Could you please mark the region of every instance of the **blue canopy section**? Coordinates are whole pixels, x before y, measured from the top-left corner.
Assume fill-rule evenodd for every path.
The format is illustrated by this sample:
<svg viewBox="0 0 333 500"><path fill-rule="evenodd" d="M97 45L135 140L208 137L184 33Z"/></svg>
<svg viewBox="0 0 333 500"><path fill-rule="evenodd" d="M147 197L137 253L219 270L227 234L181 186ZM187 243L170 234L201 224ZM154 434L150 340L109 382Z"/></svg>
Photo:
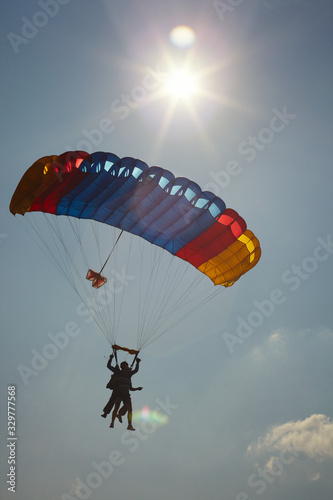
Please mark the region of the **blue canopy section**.
<svg viewBox="0 0 333 500"><path fill-rule="evenodd" d="M78 218L91 219L110 225L137 235L175 254L184 246L209 228L226 207L223 201L210 192L202 192L198 185L186 178L175 178L172 173L159 167L149 167L146 163L129 157L120 159L114 154L97 152L91 155L92 162L83 161L79 169L87 174L78 185L59 201L56 212L57 215L66 215Z"/></svg>

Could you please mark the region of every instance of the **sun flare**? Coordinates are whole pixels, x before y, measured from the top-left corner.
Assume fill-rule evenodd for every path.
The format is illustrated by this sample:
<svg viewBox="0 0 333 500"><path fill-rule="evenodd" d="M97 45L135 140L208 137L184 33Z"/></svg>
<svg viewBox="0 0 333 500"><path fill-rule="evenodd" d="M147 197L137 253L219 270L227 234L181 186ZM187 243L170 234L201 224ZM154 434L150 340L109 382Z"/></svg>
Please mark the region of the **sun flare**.
<svg viewBox="0 0 333 500"><path fill-rule="evenodd" d="M166 77L164 86L165 92L176 98L186 98L195 93L196 89L196 81L195 77L185 70L176 70Z"/></svg>

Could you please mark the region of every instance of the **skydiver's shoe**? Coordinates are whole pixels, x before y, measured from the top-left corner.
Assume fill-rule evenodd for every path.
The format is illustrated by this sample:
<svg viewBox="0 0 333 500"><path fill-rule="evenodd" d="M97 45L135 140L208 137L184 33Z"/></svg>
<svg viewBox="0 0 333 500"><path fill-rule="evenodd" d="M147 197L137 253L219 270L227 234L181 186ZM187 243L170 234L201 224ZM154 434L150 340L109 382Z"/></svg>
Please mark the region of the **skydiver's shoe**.
<svg viewBox="0 0 333 500"><path fill-rule="evenodd" d="M109 427L112 428L114 428L114 424L115 423L111 422Z"/></svg>
<svg viewBox="0 0 333 500"><path fill-rule="evenodd" d="M105 413L101 414L102 419L103 418L106 418L107 417L107 413L103 412Z"/></svg>
<svg viewBox="0 0 333 500"><path fill-rule="evenodd" d="M122 417L118 412L117 417L120 423L122 423Z"/></svg>
<svg viewBox="0 0 333 500"><path fill-rule="evenodd" d="M133 431L135 431L135 429L131 424L129 425L128 425L127 429Z"/></svg>

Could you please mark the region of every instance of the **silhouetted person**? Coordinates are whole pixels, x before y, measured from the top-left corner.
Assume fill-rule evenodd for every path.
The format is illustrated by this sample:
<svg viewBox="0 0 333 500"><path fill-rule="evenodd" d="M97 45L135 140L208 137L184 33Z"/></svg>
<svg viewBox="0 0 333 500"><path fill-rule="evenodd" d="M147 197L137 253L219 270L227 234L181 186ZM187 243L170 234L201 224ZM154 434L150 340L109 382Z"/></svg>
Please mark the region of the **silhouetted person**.
<svg viewBox="0 0 333 500"><path fill-rule="evenodd" d="M127 414L128 424L127 429L133 431L135 430L132 425L132 404L131 400L130 391L142 390L143 387L133 388L131 382L131 370L127 363L121 363L121 369L117 381L117 386L115 391L114 389L115 397L115 402L114 409L112 415L112 419L110 425L111 428L114 427L114 422L117 416L121 423L122 419L121 416ZM118 412L121 403L124 405L118 415Z"/></svg>
<svg viewBox="0 0 333 500"><path fill-rule="evenodd" d="M108 369L113 372L113 374L110 379L106 387L112 390L112 393L110 398L103 410L103 414L101 415L104 419L110 413L115 403L117 394L117 382L118 378L121 373L121 370L117 363L114 367L112 366L113 354L111 354L108 361L107 366ZM138 357L136 360L136 367L132 370L125 361L121 363L121 368L125 367L125 371L127 369L126 375L131 382L131 377L138 372L139 368L139 364L141 360ZM126 409L125 411L122 415L126 414ZM123 412L123 408L120 410ZM121 417L119 419L121 422Z"/></svg>

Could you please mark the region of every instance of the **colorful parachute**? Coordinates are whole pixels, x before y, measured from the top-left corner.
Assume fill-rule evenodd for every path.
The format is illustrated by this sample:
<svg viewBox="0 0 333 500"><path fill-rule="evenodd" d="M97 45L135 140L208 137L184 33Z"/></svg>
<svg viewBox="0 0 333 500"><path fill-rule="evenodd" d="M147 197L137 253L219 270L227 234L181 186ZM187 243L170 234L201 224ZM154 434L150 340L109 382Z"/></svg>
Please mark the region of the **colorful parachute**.
<svg viewBox="0 0 333 500"><path fill-rule="evenodd" d="M113 153L98 152L90 154L80 151L65 153L59 156L47 156L36 161L24 174L11 200L10 211L14 214L41 212L58 216L66 216L70 219L87 219L108 225L139 237L183 260L188 262L213 281L215 285L231 286L244 274L256 265L260 258L261 252L259 242L252 232L247 229L245 221L233 210L226 207L225 203L211 192L202 191L196 183L184 177L175 178L171 172L156 166L150 167L142 161L130 157L120 158ZM87 267L84 276L88 273L87 278L101 286L107 281L99 282L99 273ZM104 252L111 250L107 247Z"/></svg>

